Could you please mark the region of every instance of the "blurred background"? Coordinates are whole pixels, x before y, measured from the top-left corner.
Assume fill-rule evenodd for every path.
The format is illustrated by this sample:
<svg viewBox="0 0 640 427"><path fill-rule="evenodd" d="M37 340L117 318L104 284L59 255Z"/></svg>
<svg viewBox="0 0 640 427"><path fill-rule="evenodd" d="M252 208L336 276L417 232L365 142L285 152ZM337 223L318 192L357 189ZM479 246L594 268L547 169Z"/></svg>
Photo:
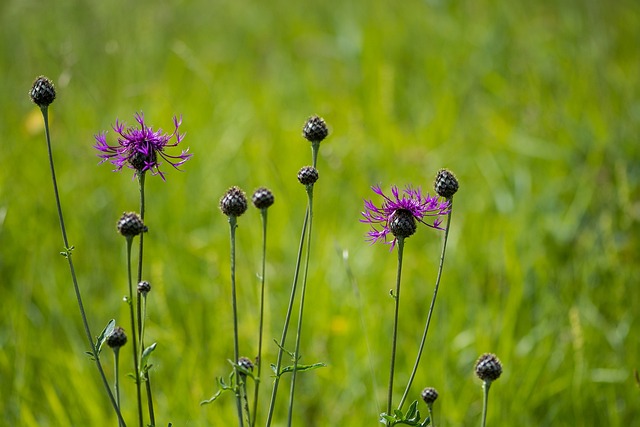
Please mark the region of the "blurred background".
<svg viewBox="0 0 640 427"><path fill-rule="evenodd" d="M307 195L295 176L311 160L309 143L301 137L302 124L314 113L325 118L331 134L321 145L302 354L302 363L325 362L328 367L300 375L294 415L296 426L373 426L385 405L393 310L396 252L365 242L366 225L358 222L365 198L375 198L369 186L414 185L430 191L438 168L451 168L459 180L444 274L426 349L410 398L415 400L426 385L439 389L434 415L439 426L479 425L482 406L481 382L472 374L475 360L483 352L493 352L503 361L504 374L491 388L488 426L631 426L640 416L640 391L633 374L640 366L639 326L640 114L640 4L634 0L509 2L477 1L178 1L107 2L4 0L0 5L0 147L2 154L0 177L0 424L10 426L117 425L94 365L83 353L88 350L62 246L49 172L41 113L27 96L33 80L43 73L55 82L58 96L50 109L52 138L62 202L80 284L94 335L113 317L127 329L125 243L114 227L123 211L138 210L138 189L131 170L114 173L110 164L98 165L93 136L104 130L112 143L116 118L134 126L134 113L143 111L148 125L171 132L173 115L183 115L184 144L195 155L178 172L165 163L166 179L147 177L145 276L151 283L146 340L158 342L152 375L159 426L235 425L235 402L230 394L208 407L198 405L216 392L215 377L228 375L232 353L228 223L217 207L225 189L236 184L251 194L259 185L271 188L277 201L269 211L267 328L264 367L274 362L290 287ZM396 383L398 399L410 372L433 290L442 234L423 226L406 242ZM253 208L238 220L238 274L241 352L252 358L256 351L261 229L260 214ZM133 382L124 379L124 417L134 420ZM287 386L282 387L274 425L285 425ZM265 416L271 380L265 377L260 414ZM110 350L101 356L108 375L113 372ZM126 347L123 371L131 370Z"/></svg>

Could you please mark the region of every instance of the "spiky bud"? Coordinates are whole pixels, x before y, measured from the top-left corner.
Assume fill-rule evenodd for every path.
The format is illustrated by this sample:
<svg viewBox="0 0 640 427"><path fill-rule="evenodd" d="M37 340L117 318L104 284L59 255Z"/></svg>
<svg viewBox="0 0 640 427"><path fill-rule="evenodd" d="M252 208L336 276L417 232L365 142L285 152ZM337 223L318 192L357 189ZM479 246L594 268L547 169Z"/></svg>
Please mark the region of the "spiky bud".
<svg viewBox="0 0 640 427"><path fill-rule="evenodd" d="M324 120L318 116L313 116L307 120L303 128L303 136L309 141L313 143L318 143L325 139L329 134L327 126Z"/></svg>
<svg viewBox="0 0 640 427"><path fill-rule="evenodd" d="M459 187L458 181L454 174L450 171L446 169L440 169L437 174L435 179L434 186L435 192L439 195L448 199L452 197L457 191Z"/></svg>
<svg viewBox="0 0 640 427"><path fill-rule="evenodd" d="M499 359L494 354L490 353L486 353L481 355L477 361L475 367L475 372L478 378L486 382L491 382L497 380L500 376L502 372L502 365Z"/></svg>
<svg viewBox="0 0 640 427"><path fill-rule="evenodd" d="M123 328L118 326L112 332L107 338L106 342L109 347L113 349L118 349L126 344L127 340L127 337Z"/></svg>
<svg viewBox="0 0 640 427"><path fill-rule="evenodd" d="M150 292L151 288L151 284L147 281L142 281L138 283L137 288L137 292L142 295L145 296Z"/></svg>
<svg viewBox="0 0 640 427"><path fill-rule="evenodd" d="M261 187L254 191L252 198L252 201L255 207L259 209L265 209L271 206L274 202L274 196L272 192L268 189L264 187Z"/></svg>
<svg viewBox="0 0 640 427"><path fill-rule="evenodd" d="M436 389L431 387L427 387L422 391L421 396L424 401L427 405L432 405L438 397L438 393Z"/></svg>
<svg viewBox="0 0 640 427"><path fill-rule="evenodd" d="M252 372L254 367L253 363L249 358L245 357L240 357L238 360L238 366L242 368L246 371L248 372ZM239 375L244 376L242 377L246 376L245 372L239 371Z"/></svg>
<svg viewBox="0 0 640 427"><path fill-rule="evenodd" d="M319 176L317 169L311 166L302 167L298 173L298 179L301 184L306 185L312 185L318 180Z"/></svg>
<svg viewBox="0 0 640 427"><path fill-rule="evenodd" d="M414 234L417 230L417 226L416 219L410 211L403 209L398 209L391 215L390 220L389 228L392 233L395 237L401 238L405 238L410 236Z"/></svg>
<svg viewBox="0 0 640 427"><path fill-rule="evenodd" d="M117 224L117 229L120 234L126 237L133 237L149 230L144 224L142 220L138 214L134 212L124 212Z"/></svg>
<svg viewBox="0 0 640 427"><path fill-rule="evenodd" d="M37 105L42 108L47 107L55 100L56 94L55 88L53 82L45 76L39 76L34 82L32 88L29 93L31 100Z"/></svg>
<svg viewBox="0 0 640 427"><path fill-rule="evenodd" d="M224 195L220 201L220 208L223 214L230 216L238 217L242 215L247 210L248 204L246 196L244 192L238 186L232 186Z"/></svg>

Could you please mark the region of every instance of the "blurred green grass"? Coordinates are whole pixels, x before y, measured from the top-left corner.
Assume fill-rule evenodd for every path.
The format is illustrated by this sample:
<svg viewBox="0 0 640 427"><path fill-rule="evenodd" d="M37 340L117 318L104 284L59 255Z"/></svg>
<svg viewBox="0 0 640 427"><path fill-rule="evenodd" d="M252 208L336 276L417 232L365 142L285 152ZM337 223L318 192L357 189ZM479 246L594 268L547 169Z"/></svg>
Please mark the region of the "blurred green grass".
<svg viewBox="0 0 640 427"><path fill-rule="evenodd" d="M109 165L97 166L92 136L141 110L153 126L171 129L171 116L182 113L185 143L194 155L181 173L165 167L167 182L149 177L145 274L153 285L147 335L158 344L153 375L159 421L177 426L231 425L235 417L231 398L203 408L197 404L215 392L215 377L226 374L232 353L227 222L216 207L219 197L232 184L249 191L266 184L277 196L270 211L268 340L280 334L305 202L304 191L294 178L299 167L310 163L309 147L299 134L306 117L316 113L326 118L332 132L320 151L308 308L303 343L303 362L325 361L329 367L303 375L297 395L296 426L374 425L384 402L392 306L388 291L393 285L396 259L383 247L368 247L363 238L366 227L358 222L363 198L372 196L369 186L413 183L429 190L437 168L450 167L460 179L443 282L423 364L415 382L414 397L426 385L439 389L436 418L442 426L478 425L481 408L480 384L472 374L473 362L481 352L494 351L504 363L504 375L492 388L488 425L629 426L640 416L640 394L632 372L640 367L638 329L639 242L640 6L634 1L449 2L445 1L362 2L140 1L95 2L7 0L0 5L1 130L0 207L0 385L2 424L27 426L116 425L94 368L84 355L86 345L61 247L38 108L28 101L27 91L36 75L44 74L56 81L58 96L50 111L59 182L75 259L94 334L112 317L126 325L124 243L113 230L120 212L137 208L137 188L128 171L114 175ZM403 310L397 385L408 375L432 291L439 250L439 235L423 228L407 242L403 288ZM260 216L253 210L240 219L238 251L242 347L252 355L257 316ZM358 287L350 282L342 255L346 253ZM273 344L264 361L274 361Z"/></svg>

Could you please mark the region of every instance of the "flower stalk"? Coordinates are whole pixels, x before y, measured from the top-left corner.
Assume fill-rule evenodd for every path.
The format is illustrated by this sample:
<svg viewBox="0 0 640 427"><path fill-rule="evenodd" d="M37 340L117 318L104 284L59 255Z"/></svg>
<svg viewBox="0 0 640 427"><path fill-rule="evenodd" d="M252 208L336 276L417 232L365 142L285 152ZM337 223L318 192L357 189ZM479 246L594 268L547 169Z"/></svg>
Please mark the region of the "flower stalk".
<svg viewBox="0 0 640 427"><path fill-rule="evenodd" d="M72 259L72 252L73 248L69 243L65 225L63 213L59 195L51 144L49 123L48 116L48 106L52 103L55 98L55 89L52 82L47 78L42 76L37 78L30 92L31 100L39 106L43 117L50 169L59 222L64 246L63 256L67 259L75 295L86 337L89 344L91 354L110 402L115 412L121 426L126 426L118 404L110 387L100 360L98 350L96 347L87 318Z"/></svg>

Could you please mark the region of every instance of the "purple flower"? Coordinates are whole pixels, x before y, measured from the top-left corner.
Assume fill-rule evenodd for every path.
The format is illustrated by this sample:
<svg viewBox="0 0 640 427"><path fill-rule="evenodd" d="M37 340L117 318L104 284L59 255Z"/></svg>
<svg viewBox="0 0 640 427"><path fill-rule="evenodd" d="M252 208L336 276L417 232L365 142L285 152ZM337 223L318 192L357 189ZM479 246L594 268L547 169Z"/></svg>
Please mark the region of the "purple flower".
<svg viewBox="0 0 640 427"><path fill-rule="evenodd" d="M381 241L391 245L391 251L395 246L397 239L396 230L400 230L400 233L407 233L401 237L407 237L415 232L415 227L411 231L411 226L406 225L407 219L420 222L430 227L442 230L440 226L442 222L441 216L449 213L450 201L440 201L438 196L423 195L419 187L415 189L408 185L401 194L396 186L391 187L393 198L386 196L379 186L371 186L372 190L384 199L379 208L370 200L365 200L365 209L362 214L361 222L371 224L371 230L367 233L368 239L371 244ZM394 239L390 242L386 241L389 233L394 234ZM425 217L435 217L432 224L426 222Z"/></svg>
<svg viewBox="0 0 640 427"><path fill-rule="evenodd" d="M103 159L100 163L109 161L116 166L115 172L121 170L124 165L135 170L135 177L151 169L152 175L159 175L165 180L164 173L158 168L161 164L160 157L176 169L193 156L188 153L188 148L182 151L180 155L174 156L164 153L165 148L177 146L182 141L184 134L177 133L183 119L173 118L175 129L171 135L163 133L161 129L155 131L144 123L144 117L142 113L136 113L135 117L141 128L133 127L125 128L125 124L117 120L113 130L119 134L117 145L111 146L106 141L106 131L94 136L97 143L93 146L101 153L97 155ZM175 136L175 142L170 142Z"/></svg>

